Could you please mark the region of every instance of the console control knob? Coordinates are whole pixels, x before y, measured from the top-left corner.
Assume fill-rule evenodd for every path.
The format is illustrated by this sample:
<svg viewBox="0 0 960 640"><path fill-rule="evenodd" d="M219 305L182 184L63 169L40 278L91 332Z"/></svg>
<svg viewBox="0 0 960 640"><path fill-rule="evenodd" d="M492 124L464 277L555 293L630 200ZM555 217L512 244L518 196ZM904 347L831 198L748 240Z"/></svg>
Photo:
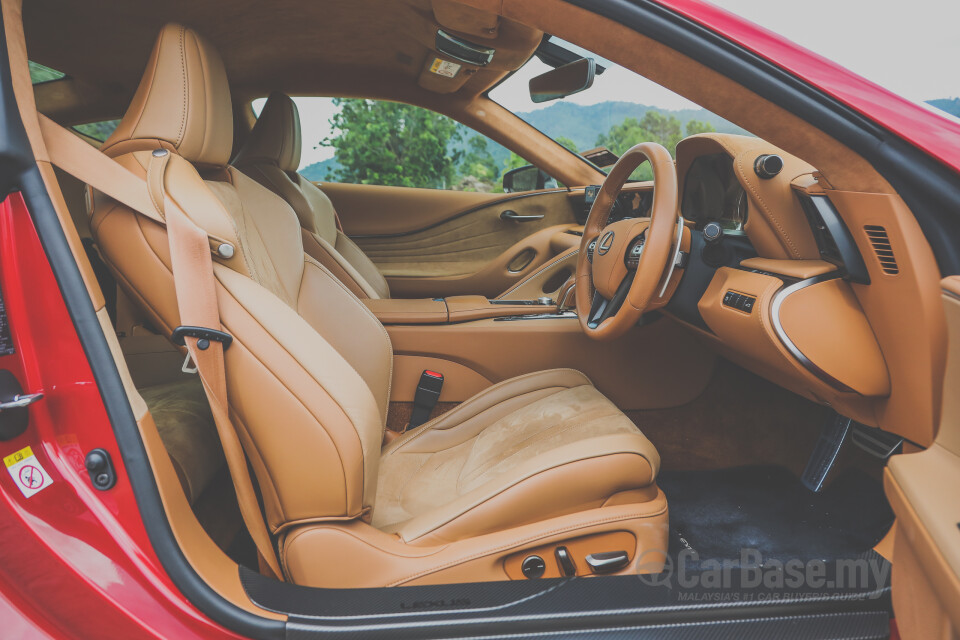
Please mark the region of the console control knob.
<svg viewBox="0 0 960 640"><path fill-rule="evenodd" d="M536 579L542 577L545 572L546 566L544 561L540 556L534 555L530 555L523 560L521 567L522 572L525 577L529 579Z"/></svg>
<svg viewBox="0 0 960 640"><path fill-rule="evenodd" d="M709 244L713 244L719 242L723 236L723 227L717 222L708 222L704 227L702 231L703 239Z"/></svg>
<svg viewBox="0 0 960 640"><path fill-rule="evenodd" d="M755 161L754 167L756 175L762 179L771 179L780 173L784 166L784 161L779 155L771 154L765 154L757 157Z"/></svg>
<svg viewBox="0 0 960 640"><path fill-rule="evenodd" d="M542 305L552 305L554 304L554 300L552 298L548 297L541 297L536 300L537 304Z"/></svg>

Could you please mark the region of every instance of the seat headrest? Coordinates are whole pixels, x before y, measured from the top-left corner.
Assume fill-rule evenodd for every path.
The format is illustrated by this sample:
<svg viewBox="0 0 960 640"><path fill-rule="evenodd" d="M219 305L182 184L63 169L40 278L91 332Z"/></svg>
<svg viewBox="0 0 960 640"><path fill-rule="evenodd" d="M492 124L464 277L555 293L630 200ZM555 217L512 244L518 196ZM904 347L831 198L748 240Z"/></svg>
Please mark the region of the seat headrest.
<svg viewBox="0 0 960 640"><path fill-rule="evenodd" d="M295 171L299 168L301 153L301 134L299 114L295 102L288 96L279 92L274 92L268 98L253 128L235 159L234 164L245 164L268 163L277 165L282 171Z"/></svg>
<svg viewBox="0 0 960 640"><path fill-rule="evenodd" d="M102 146L102 151L115 156L142 145L123 144L133 141L168 143L179 154L192 163L211 166L225 166L230 158L233 136L232 106L227 78L221 57L214 47L194 31L178 24L171 23L164 26L158 36L142 79L131 103L117 128Z"/></svg>

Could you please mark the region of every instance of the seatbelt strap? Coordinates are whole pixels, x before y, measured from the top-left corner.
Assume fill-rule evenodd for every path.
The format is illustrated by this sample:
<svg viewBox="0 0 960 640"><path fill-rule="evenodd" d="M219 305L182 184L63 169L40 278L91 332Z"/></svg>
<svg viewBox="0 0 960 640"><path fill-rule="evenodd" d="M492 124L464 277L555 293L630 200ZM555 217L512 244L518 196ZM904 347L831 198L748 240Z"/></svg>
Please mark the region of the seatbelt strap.
<svg viewBox="0 0 960 640"><path fill-rule="evenodd" d="M149 218L165 225L167 229L178 308L182 326L220 330L221 326L217 301L210 242L207 234L190 219L178 206L167 198L162 179L172 155L165 150L152 156L146 182L47 118L40 114L41 131L52 163L71 175ZM260 509L241 443L229 415L224 357L224 344L215 337L199 337L188 331L181 338L198 371L212 413L236 492L242 517L261 558L275 578L284 580L271 538Z"/></svg>

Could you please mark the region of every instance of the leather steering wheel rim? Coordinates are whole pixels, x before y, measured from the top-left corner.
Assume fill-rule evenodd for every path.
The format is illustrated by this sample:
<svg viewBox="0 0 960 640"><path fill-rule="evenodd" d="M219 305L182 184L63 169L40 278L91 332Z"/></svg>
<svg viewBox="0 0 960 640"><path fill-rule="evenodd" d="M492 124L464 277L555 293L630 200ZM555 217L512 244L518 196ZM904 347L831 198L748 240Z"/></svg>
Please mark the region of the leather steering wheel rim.
<svg viewBox="0 0 960 640"><path fill-rule="evenodd" d="M650 141L634 146L621 156L603 183L589 213L581 241L576 274L576 306L581 328L590 337L599 340L610 340L622 335L637 323L644 312L659 295L662 281L675 252L675 241L679 217L677 177L675 165L669 151L661 145ZM653 201L649 219L630 219L607 224L613 205L630 175L644 161L650 161L654 178ZM646 236L637 266L632 272L626 265L626 254L640 235ZM588 247L597 238L592 264L588 258ZM601 295L606 306L596 297ZM605 313L597 312L601 306Z"/></svg>

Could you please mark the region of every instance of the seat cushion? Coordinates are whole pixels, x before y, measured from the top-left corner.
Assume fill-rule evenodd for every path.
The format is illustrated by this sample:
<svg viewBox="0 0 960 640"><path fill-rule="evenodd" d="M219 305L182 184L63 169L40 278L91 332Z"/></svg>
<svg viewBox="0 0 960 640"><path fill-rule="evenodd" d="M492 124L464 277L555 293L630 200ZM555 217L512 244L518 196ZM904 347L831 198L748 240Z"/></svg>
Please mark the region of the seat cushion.
<svg viewBox="0 0 960 640"><path fill-rule="evenodd" d="M589 382L581 372L562 369L534 373L505 381L473 397L446 414L398 438L384 449L381 459L377 493L371 524L382 530L398 534L407 542L435 543L469 537L600 506L627 495L632 501L657 494L653 485L660 465L657 451L635 425Z"/></svg>

